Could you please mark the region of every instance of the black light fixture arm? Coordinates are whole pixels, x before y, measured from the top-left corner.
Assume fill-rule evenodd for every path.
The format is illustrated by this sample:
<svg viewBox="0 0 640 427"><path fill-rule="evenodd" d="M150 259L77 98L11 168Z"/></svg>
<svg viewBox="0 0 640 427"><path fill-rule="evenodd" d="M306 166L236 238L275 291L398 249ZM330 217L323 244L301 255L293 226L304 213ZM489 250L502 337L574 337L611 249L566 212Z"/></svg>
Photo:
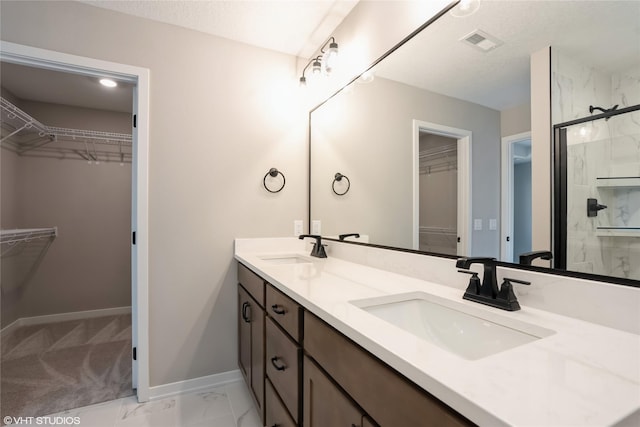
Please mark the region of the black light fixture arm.
<svg viewBox="0 0 640 427"><path fill-rule="evenodd" d="M335 38L336 37L332 36L322 45L321 50L320 48L321 53L326 54L325 48L329 45L329 48L336 48L336 50L338 46L335 40Z"/></svg>
<svg viewBox="0 0 640 427"><path fill-rule="evenodd" d="M302 74L299 80L301 85L306 85L306 78L305 74L308 68L313 64L317 62L319 63L322 59L322 55L318 55L318 56L311 58L308 63L307 63L303 69Z"/></svg>

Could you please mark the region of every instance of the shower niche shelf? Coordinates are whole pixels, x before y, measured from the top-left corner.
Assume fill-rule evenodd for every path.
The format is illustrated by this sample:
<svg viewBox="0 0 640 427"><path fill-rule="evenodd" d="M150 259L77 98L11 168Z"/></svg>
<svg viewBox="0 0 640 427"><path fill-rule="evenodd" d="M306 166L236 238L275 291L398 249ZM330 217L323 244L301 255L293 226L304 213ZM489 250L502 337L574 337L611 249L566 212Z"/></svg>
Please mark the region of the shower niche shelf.
<svg viewBox="0 0 640 427"><path fill-rule="evenodd" d="M596 227L596 236L601 237L640 237L640 227L608 227L605 226L601 227Z"/></svg>
<svg viewBox="0 0 640 427"><path fill-rule="evenodd" d="M640 177L596 177L597 187L600 188L640 188Z"/></svg>

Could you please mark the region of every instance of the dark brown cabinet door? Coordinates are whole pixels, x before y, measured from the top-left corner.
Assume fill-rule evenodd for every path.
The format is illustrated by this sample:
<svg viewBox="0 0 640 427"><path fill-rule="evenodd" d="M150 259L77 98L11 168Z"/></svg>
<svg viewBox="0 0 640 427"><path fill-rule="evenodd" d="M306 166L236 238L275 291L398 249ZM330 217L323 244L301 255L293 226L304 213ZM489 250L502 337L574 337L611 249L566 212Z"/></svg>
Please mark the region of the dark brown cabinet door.
<svg viewBox="0 0 640 427"><path fill-rule="evenodd" d="M303 398L303 425L306 427L360 427L363 419L363 415L359 409L341 392L309 358L305 356L303 369L304 373Z"/></svg>
<svg viewBox="0 0 640 427"><path fill-rule="evenodd" d="M247 306L248 306L250 299L247 292L242 287L238 286L238 335L238 359L239 367L247 383L250 384L251 380L251 323L246 317Z"/></svg>
<svg viewBox="0 0 640 427"><path fill-rule="evenodd" d="M264 419L264 323L265 315L264 311L246 291L242 286L238 286L238 364L247 384L251 390L257 406L258 412L262 420Z"/></svg>

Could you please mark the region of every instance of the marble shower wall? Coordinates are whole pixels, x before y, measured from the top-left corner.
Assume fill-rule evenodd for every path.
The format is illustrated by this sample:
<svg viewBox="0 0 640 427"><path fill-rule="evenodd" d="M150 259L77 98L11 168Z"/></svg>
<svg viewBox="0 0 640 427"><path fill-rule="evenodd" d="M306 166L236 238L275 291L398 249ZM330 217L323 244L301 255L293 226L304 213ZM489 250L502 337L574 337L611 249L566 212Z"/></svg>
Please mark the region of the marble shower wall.
<svg viewBox="0 0 640 427"><path fill-rule="evenodd" d="M636 260L640 259L640 112L634 112L602 120L567 127L567 269L571 270L640 280L640 264ZM552 114L554 124L589 116L589 104L609 108L616 104L623 108L640 103L640 74L637 69L611 76L579 63L555 51L552 55ZM599 212L597 217L586 217L586 198L594 198L609 208ZM597 180L611 177L636 177L636 181L627 182L627 186L611 186L611 180ZM598 230L598 227L635 227L639 229L622 231Z"/></svg>

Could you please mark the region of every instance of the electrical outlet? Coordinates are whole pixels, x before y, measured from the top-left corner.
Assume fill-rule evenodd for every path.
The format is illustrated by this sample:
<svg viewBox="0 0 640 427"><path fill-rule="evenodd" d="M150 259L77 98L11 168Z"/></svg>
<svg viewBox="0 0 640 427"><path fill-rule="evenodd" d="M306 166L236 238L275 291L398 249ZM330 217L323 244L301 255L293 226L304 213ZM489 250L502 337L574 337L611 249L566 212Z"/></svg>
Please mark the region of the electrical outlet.
<svg viewBox="0 0 640 427"><path fill-rule="evenodd" d="M489 229L492 230L497 230L497 219L490 219L489 222Z"/></svg>
<svg viewBox="0 0 640 427"><path fill-rule="evenodd" d="M313 220L312 223L312 229L311 234L317 235L321 235L321 221L319 220Z"/></svg>
<svg viewBox="0 0 640 427"><path fill-rule="evenodd" d="M482 230L483 226L482 221L483 223L482 219L474 219L474 229L475 231L479 231Z"/></svg>
<svg viewBox="0 0 640 427"><path fill-rule="evenodd" d="M303 221L301 220L294 220L294 236L296 237L301 235L302 233L303 235Z"/></svg>

